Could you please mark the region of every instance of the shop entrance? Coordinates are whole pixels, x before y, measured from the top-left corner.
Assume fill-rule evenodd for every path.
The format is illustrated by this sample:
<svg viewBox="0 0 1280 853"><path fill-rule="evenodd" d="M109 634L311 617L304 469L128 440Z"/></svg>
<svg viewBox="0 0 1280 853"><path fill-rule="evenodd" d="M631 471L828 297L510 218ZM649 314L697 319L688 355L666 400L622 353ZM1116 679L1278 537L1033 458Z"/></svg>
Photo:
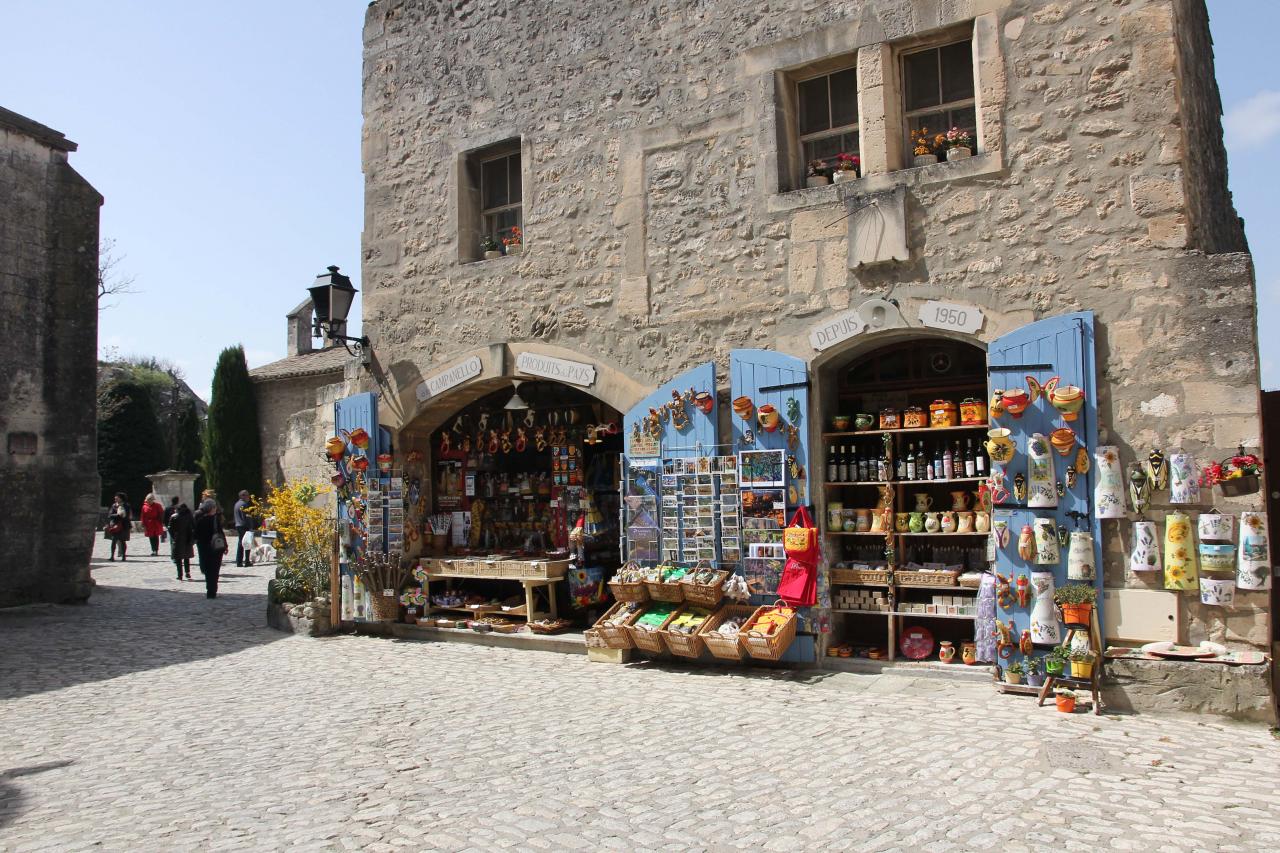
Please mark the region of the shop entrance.
<svg viewBox="0 0 1280 853"><path fill-rule="evenodd" d="M568 621L561 629L586 627L598 613L607 581L619 567L619 461L623 443L620 413L581 390L555 382L527 381L490 393L443 420L427 439L429 494L423 502L430 542L423 540L431 579L424 582L422 617L440 628L463 619L490 623L495 631L511 630L523 622Z"/></svg>
<svg viewBox="0 0 1280 853"><path fill-rule="evenodd" d="M988 563L987 542L991 516L977 506L977 492L989 465L982 444L986 432L987 358L982 347L944 338L912 338L832 362L822 371L824 502L821 513L831 588L832 628L828 656L892 660L901 658L936 659L954 649L956 661L975 638L977 588Z"/></svg>

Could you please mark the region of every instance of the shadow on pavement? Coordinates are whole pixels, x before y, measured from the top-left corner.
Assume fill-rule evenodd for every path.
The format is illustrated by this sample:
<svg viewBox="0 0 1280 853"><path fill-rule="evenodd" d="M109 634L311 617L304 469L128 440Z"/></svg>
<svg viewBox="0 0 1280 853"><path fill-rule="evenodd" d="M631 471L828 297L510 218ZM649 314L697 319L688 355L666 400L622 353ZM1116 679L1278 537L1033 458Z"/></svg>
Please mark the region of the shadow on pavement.
<svg viewBox="0 0 1280 853"><path fill-rule="evenodd" d="M74 765L74 760L58 760L35 765L0 770L0 828L13 822L22 810L25 797L18 785L10 784L9 780Z"/></svg>

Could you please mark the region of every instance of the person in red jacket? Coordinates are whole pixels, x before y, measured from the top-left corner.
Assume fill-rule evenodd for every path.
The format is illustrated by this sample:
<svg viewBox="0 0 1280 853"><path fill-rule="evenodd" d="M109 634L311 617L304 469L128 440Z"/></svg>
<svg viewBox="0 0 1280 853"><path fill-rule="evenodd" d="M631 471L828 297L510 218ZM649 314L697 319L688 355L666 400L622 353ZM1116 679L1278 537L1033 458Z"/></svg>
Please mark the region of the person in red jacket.
<svg viewBox="0 0 1280 853"><path fill-rule="evenodd" d="M140 514L144 534L149 540L152 550L152 556L158 556L159 538L165 530L163 520L164 508L158 501L154 493L149 493L146 497L142 506Z"/></svg>

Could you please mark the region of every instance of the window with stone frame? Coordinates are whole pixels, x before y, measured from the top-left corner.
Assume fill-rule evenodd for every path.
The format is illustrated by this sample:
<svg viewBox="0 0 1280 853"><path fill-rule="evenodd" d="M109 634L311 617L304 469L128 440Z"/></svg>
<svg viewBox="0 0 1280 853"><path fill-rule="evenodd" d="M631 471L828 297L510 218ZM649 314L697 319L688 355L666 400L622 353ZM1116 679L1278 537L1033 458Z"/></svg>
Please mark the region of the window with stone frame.
<svg viewBox="0 0 1280 853"><path fill-rule="evenodd" d="M523 169L520 137L516 137L461 154L458 181L458 235L459 261L465 263L482 259L487 239L492 238L500 251L505 251L504 239L511 239L518 229L523 243Z"/></svg>
<svg viewBox="0 0 1280 853"><path fill-rule="evenodd" d="M968 131L976 146L977 128L972 39L965 39L903 53L901 57L905 150L911 152L911 134L925 127L931 135L944 134L953 127Z"/></svg>
<svg viewBox="0 0 1280 853"><path fill-rule="evenodd" d="M519 150L482 161L480 165L480 184L482 229L486 235L492 236L502 245L504 238L512 237L513 229L522 229L521 157Z"/></svg>
<svg viewBox="0 0 1280 853"><path fill-rule="evenodd" d="M796 80L796 95L798 144L803 169L816 160L825 161L828 167L834 166L836 155L845 153L857 156L859 152L859 139L857 77L855 67L846 67L827 73Z"/></svg>

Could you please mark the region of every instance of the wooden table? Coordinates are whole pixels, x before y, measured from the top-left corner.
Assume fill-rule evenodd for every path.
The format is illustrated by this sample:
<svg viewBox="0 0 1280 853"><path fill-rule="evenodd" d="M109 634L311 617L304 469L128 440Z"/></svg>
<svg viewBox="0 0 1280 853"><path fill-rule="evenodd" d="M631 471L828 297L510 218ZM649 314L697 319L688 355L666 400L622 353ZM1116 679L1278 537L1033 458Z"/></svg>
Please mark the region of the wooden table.
<svg viewBox="0 0 1280 853"><path fill-rule="evenodd" d="M469 611L464 607L454 608L440 607L430 603L430 585L432 581L442 580L465 579L521 583L525 594L525 612L523 616L528 622L547 617L554 619L558 617L555 584L560 583L565 578L518 578L499 576L460 575L430 572L424 584L428 600L426 615L438 610L467 611L476 616L484 615L511 616L499 610L486 612ZM544 588L549 607L549 613L536 611L534 589ZM520 618L517 614L511 618Z"/></svg>

